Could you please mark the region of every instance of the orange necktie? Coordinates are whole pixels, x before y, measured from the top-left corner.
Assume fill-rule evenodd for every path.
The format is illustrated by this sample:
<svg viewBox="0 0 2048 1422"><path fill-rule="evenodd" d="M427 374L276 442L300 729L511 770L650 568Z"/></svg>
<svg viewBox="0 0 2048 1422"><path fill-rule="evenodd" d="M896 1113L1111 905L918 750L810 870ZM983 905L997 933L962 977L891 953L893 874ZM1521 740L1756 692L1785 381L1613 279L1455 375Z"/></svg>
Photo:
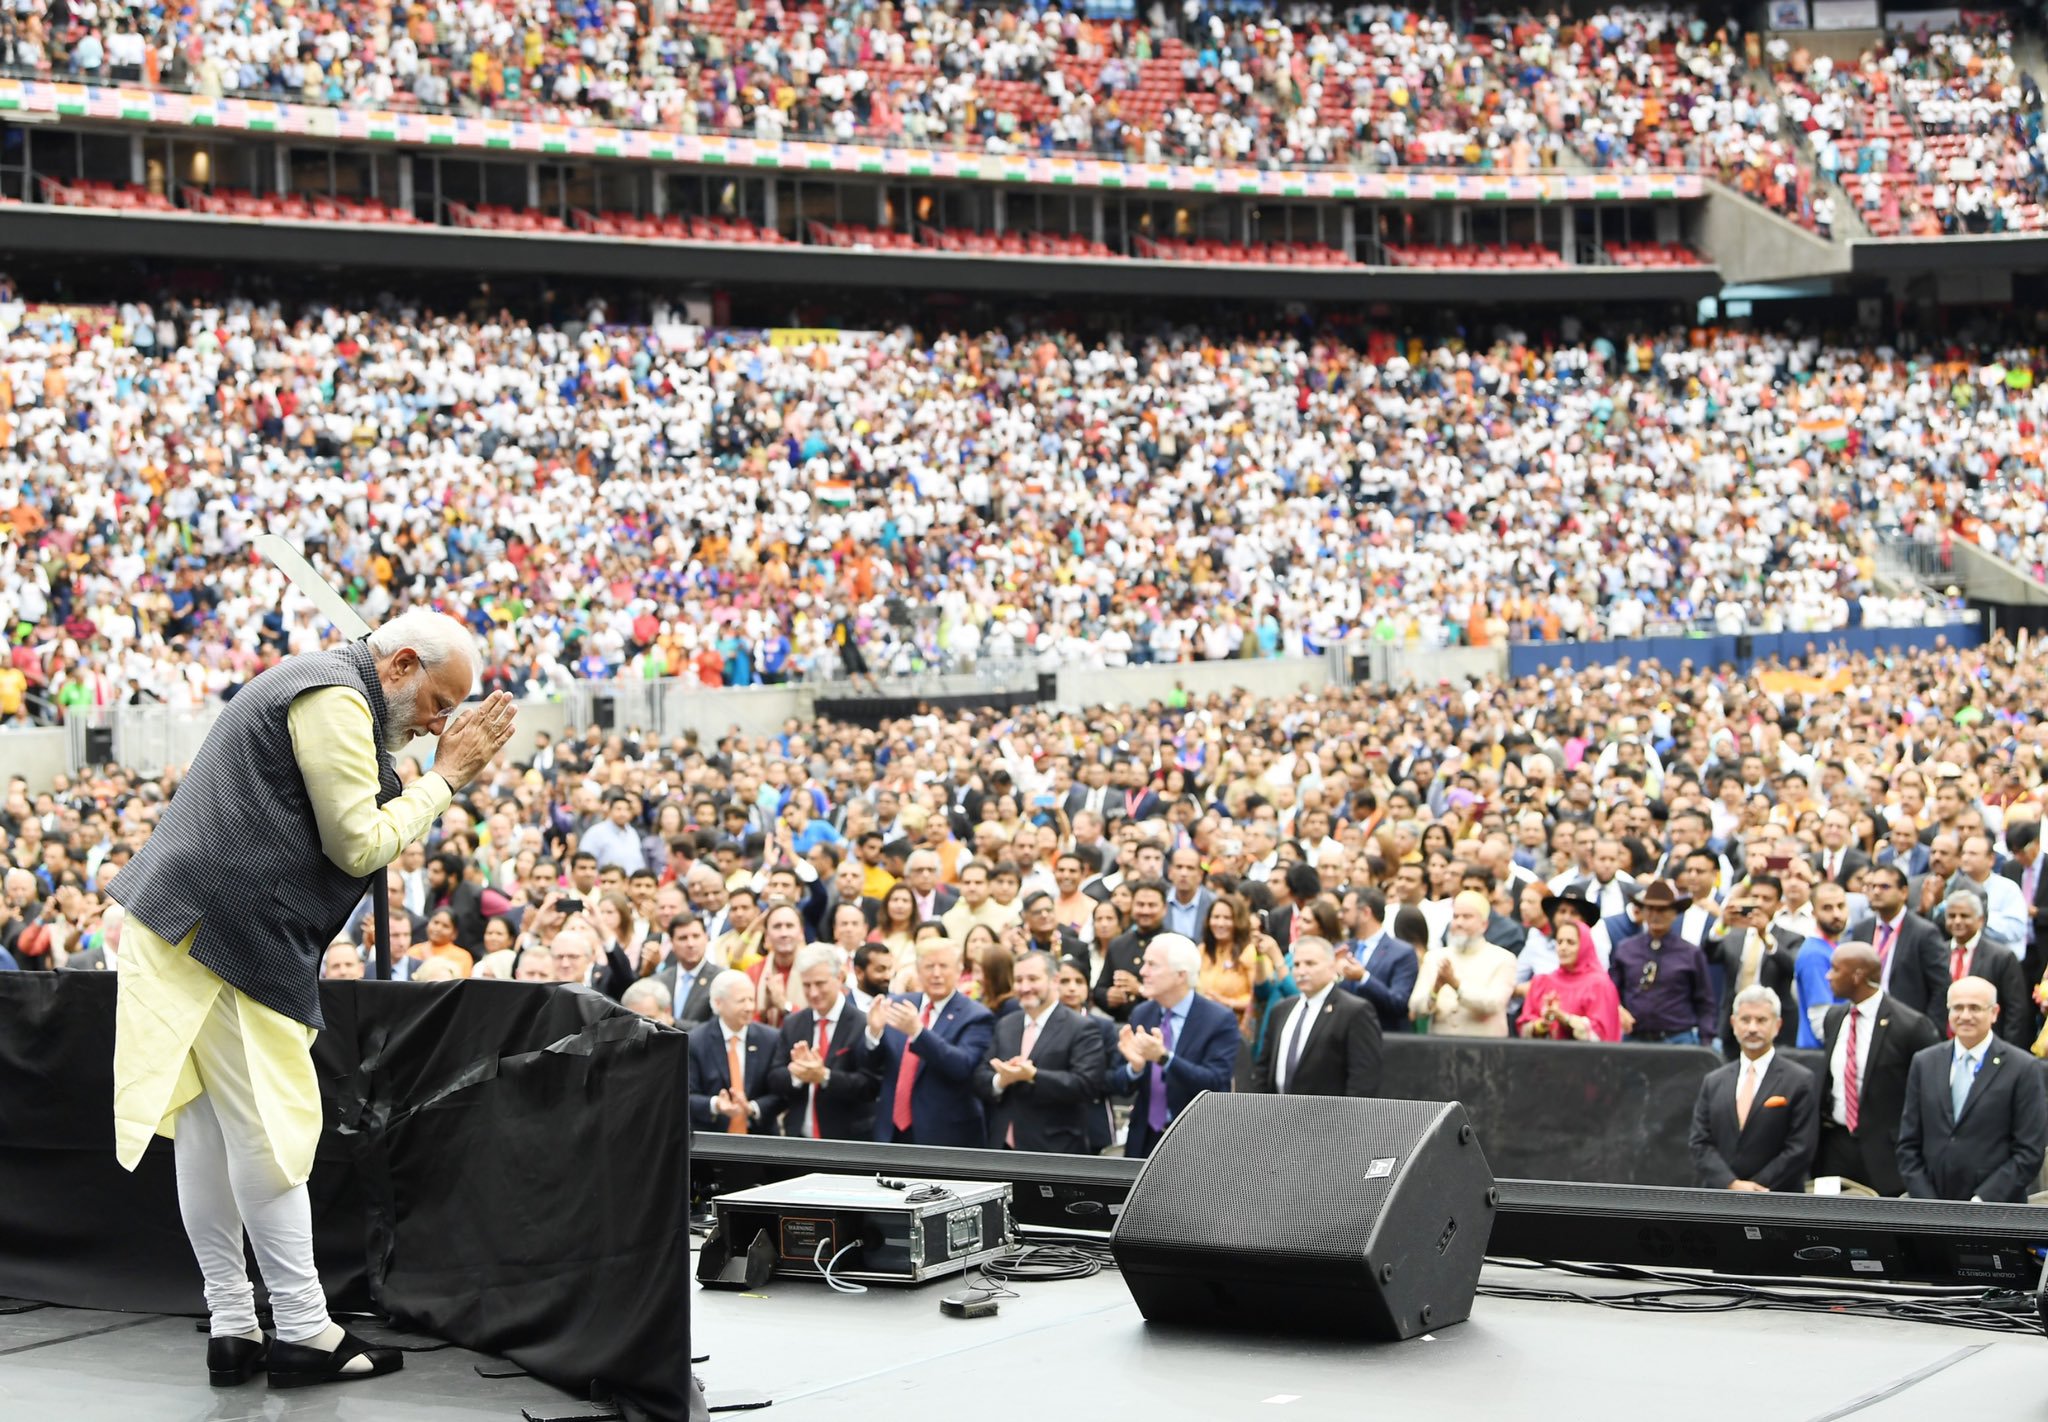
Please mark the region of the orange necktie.
<svg viewBox="0 0 2048 1422"><path fill-rule="evenodd" d="M747 1099L744 1090L744 1076L740 1037L733 1036L727 1038L727 1060L729 1080L729 1092L733 1100L744 1105ZM728 1117L727 1134L748 1134L748 1119L746 1113Z"/></svg>

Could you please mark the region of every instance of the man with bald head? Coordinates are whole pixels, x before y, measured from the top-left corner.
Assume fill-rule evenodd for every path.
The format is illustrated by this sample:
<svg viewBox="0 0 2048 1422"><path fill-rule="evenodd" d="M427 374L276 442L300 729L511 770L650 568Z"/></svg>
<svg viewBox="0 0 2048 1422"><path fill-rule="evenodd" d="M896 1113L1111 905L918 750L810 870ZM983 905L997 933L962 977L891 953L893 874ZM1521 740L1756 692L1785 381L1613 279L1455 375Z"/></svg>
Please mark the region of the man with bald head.
<svg viewBox="0 0 2048 1422"><path fill-rule="evenodd" d="M1897 1162L1898 1138L1910 1068L1916 1054L1942 1040L1933 1023L1881 989L1883 968L1873 944L1853 940L1841 943L1833 952L1827 984L1838 1003L1826 1011L1822 1040L1828 1063L1815 1173L1852 1179L1888 1197L1905 1193Z"/></svg>
<svg viewBox="0 0 2048 1422"><path fill-rule="evenodd" d="M1897 1162L1907 1193L1914 1198L2025 1203L2041 1168L2048 1136L2048 1093L2044 1093L2040 1066L2026 1050L2002 1041L1992 1031L2001 1011L1996 988L1986 979L1966 975L1953 983L1948 992L1949 1025L1954 1040L1926 1048L1915 1056L1909 1073Z"/></svg>

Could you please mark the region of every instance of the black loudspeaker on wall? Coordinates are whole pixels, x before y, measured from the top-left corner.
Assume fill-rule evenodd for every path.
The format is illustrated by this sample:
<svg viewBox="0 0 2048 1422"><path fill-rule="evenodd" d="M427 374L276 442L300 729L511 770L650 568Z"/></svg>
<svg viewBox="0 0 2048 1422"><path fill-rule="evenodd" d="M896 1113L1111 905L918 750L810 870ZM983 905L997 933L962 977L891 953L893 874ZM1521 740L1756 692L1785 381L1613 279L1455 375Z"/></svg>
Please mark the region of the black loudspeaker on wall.
<svg viewBox="0 0 2048 1422"><path fill-rule="evenodd" d="M1322 1333L1381 1340L1408 1339L1468 1318L1498 1203L1495 1181L1461 1105L1455 1103L1207 1093L1193 1101L1159 1142L1136 1181L1114 1233L1112 1252L1143 1316L1156 1322Z"/></svg>

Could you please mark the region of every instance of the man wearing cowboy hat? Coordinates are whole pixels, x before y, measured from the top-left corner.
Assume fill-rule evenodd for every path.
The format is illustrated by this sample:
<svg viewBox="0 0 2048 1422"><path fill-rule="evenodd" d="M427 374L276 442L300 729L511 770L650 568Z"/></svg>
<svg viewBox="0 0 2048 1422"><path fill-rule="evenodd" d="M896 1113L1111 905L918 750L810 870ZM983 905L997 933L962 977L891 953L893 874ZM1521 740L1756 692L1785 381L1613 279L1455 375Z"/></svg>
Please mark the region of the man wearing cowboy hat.
<svg viewBox="0 0 2048 1422"><path fill-rule="evenodd" d="M1678 894L1667 880L1652 880L1633 900L1641 931L1615 945L1608 965L1622 1002L1621 1021L1627 1041L1699 1045L1711 1040L1717 1026L1718 1001L1706 959L1700 947L1676 934L1676 918L1690 905L1690 899Z"/></svg>

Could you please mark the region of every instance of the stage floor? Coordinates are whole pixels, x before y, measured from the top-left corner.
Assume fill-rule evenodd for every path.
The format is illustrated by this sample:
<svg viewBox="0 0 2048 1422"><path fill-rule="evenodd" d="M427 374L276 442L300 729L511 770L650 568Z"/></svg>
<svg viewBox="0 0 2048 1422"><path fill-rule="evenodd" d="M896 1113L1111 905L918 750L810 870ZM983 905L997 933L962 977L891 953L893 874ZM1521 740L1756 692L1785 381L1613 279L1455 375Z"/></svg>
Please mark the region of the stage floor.
<svg viewBox="0 0 2048 1422"><path fill-rule="evenodd" d="M206 1384L203 1339L192 1318L46 1308L0 1318L0 1419L12 1422L236 1422L246 1419L327 1419L333 1422L472 1422L485 1418L517 1421L524 1407L544 1407L554 1416L584 1411L594 1417L610 1415L604 1408L579 1408L561 1391L531 1378L483 1379L474 1369L510 1367L498 1360L452 1348L408 1355L399 1374L344 1385L272 1392L259 1377L238 1388L216 1389Z"/></svg>
<svg viewBox="0 0 2048 1422"><path fill-rule="evenodd" d="M693 1291L693 1348L714 1401L771 1400L776 1420L970 1416L974 1422L1045 1422L1049 1408L1078 1422L1116 1415L1354 1421L1364 1403L1381 1416L1492 1419L1568 1410L1578 1421L1709 1418L1733 1411L1759 1422L1924 1422L1931 1414L1974 1415L1988 1398L2031 1398L2048 1355L2048 1341L1908 1322L1772 1312L1680 1316L1631 1314L1579 1304L1480 1299L1472 1320L1407 1344L1372 1346L1146 1326L1113 1272L1084 1280L1020 1285L994 1320L953 1320L938 1314L938 1297L961 1287L957 1279L841 1297L810 1281L775 1281L755 1295ZM409 1356L401 1374L362 1383L273 1394L260 1381L221 1391L203 1383L203 1342L190 1319L51 1309L0 1318L0 1418L12 1422L222 1422L319 1418L326 1422L447 1422L517 1418L530 1406L549 1416L605 1415L532 1378L482 1379L475 1367L504 1365L454 1348ZM1559 1276L1489 1268L1488 1281L1527 1286L1599 1287Z"/></svg>
<svg viewBox="0 0 2048 1422"><path fill-rule="evenodd" d="M1858 1422L1925 1422L1929 1416L1975 1414L1988 1398L2032 1398L2048 1360L2048 1340L1917 1323L1760 1311L1692 1316L1634 1314L1583 1304L1478 1299L1472 1319L1426 1339L1380 1346L1147 1326L1114 1273L1083 1280L1020 1284L995 1319L958 1320L938 1314L938 1297L961 1288L957 1280L843 1297L807 1281L773 1282L758 1296L697 1292L692 1351L712 1356L700 1371L712 1394L752 1390L772 1399L777 1420L966 1416L977 1422L1084 1422L1111 1417L1357 1421L1362 1403L1378 1418L1484 1419L1568 1415L1578 1421L1705 1418L1733 1414L1763 1422L1820 1422L1853 1414ZM1574 1288L1590 1282L1523 1270L1488 1268L1489 1283Z"/></svg>

